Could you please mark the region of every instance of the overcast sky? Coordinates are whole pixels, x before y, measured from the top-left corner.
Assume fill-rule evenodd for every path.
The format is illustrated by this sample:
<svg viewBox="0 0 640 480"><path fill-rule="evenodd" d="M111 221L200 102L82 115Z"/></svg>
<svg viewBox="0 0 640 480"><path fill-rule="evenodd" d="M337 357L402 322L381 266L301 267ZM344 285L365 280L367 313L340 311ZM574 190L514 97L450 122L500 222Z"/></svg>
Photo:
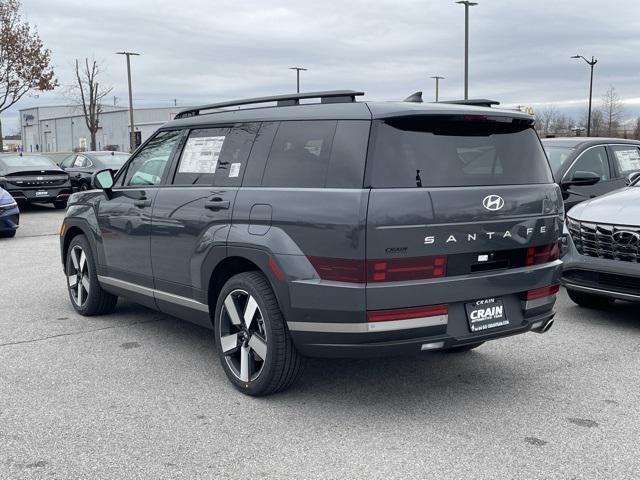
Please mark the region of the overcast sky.
<svg viewBox="0 0 640 480"><path fill-rule="evenodd" d="M5 132L17 129L17 107L66 103L62 87L72 82L74 58L95 57L105 67L101 84L112 85L119 104L126 105L126 59L113 53L124 49L142 53L132 61L135 106L170 106L176 98L178 106L295 91L295 72L286 69L297 64L310 70L301 74L301 88L308 91L346 88L364 90L370 100L398 100L417 90L424 90L426 100L434 95L433 75L442 75L441 99L463 98L464 7L451 0L325 0L318 2L299 0L185 0L179 1L121 0L23 0L22 15L37 28L46 46L50 48L61 87L57 91L22 100L13 110L4 114ZM640 2L633 0L477 0L480 5L470 8L470 98L492 98L508 105L554 103L571 114L584 110L588 93L588 64L568 57L577 53L598 58L595 71L594 98L598 98L612 84L626 103L626 116L640 114Z"/></svg>

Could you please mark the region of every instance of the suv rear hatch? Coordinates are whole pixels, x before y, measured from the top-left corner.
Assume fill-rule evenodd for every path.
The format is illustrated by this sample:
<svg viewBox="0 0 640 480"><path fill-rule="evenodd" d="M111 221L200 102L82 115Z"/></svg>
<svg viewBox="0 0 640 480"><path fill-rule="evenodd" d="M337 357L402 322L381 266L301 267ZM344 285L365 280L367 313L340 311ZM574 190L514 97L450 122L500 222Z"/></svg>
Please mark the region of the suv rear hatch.
<svg viewBox="0 0 640 480"><path fill-rule="evenodd" d="M369 310L408 307L433 304L423 290L412 288L394 291L394 295L378 295L379 287L390 282L419 282L464 275L480 276L486 273L546 263L557 254L557 243L561 230L562 203L558 187L554 184L549 165L530 119L500 115L448 115L414 115L374 120L367 164L366 182L371 188L367 224L367 306ZM431 298L435 303L472 299L488 294L463 290L450 293L449 298ZM503 285L504 294L520 287L512 285Z"/></svg>

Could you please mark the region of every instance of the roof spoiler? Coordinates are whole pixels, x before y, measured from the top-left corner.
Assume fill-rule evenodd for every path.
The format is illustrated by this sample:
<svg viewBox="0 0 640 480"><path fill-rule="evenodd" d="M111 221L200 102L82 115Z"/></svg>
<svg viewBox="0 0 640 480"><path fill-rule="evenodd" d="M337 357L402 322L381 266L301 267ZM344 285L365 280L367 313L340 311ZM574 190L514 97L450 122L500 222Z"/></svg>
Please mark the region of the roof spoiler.
<svg viewBox="0 0 640 480"><path fill-rule="evenodd" d="M441 101L436 103L456 104L463 105L485 107L491 107L495 105L499 105L501 103L495 100L485 99L467 99L465 100L457 100Z"/></svg>

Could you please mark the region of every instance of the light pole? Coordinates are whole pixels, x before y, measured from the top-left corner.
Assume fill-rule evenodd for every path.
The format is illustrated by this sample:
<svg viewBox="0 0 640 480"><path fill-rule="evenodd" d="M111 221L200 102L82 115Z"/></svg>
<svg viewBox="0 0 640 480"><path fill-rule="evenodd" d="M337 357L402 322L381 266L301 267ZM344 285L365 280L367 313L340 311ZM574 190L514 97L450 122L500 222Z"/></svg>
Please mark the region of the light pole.
<svg viewBox="0 0 640 480"><path fill-rule="evenodd" d="M135 149L135 131L133 110L132 91L131 77L130 60L130 56L136 56L140 55L139 53L122 51L124 52L116 52L116 54L122 55L126 55L127 67L128 85L129 105L130 127L130 150L132 153Z"/></svg>
<svg viewBox="0 0 640 480"><path fill-rule="evenodd" d="M292 70L296 70L296 77L297 93L300 93L300 71L305 71L309 70L307 68L299 67L291 67L288 69Z"/></svg>
<svg viewBox="0 0 640 480"><path fill-rule="evenodd" d="M592 100L593 74L593 68L595 64L599 61L592 56L590 61L582 55L575 55L570 58L575 58L577 59L582 58L590 67L590 78L589 101L588 109L587 132L587 137L591 136L590 135L591 122Z"/></svg>
<svg viewBox="0 0 640 480"><path fill-rule="evenodd" d="M435 101L438 102L439 98L439 80L444 79L445 79L445 77L439 76L436 75L436 76L429 77L435 79Z"/></svg>
<svg viewBox="0 0 640 480"><path fill-rule="evenodd" d="M464 100L468 99L468 71L469 37L469 7L473 6L478 5L478 3L465 0L461 0L456 2L456 3L465 5L465 68L464 91Z"/></svg>

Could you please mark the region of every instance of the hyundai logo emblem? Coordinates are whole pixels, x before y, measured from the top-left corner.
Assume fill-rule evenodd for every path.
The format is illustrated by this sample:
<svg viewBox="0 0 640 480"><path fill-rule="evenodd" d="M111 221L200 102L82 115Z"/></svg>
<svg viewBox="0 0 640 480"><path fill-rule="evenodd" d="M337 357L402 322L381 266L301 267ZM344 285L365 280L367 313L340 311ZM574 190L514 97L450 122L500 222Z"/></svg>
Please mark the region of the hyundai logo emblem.
<svg viewBox="0 0 640 480"><path fill-rule="evenodd" d="M487 195L483 200L483 205L487 210L492 211L496 211L502 209L504 206L504 200L501 196L497 195Z"/></svg>
<svg viewBox="0 0 640 480"><path fill-rule="evenodd" d="M626 230L620 230L613 233L613 238L617 244L624 246L634 246L640 244L640 233L635 232Z"/></svg>

